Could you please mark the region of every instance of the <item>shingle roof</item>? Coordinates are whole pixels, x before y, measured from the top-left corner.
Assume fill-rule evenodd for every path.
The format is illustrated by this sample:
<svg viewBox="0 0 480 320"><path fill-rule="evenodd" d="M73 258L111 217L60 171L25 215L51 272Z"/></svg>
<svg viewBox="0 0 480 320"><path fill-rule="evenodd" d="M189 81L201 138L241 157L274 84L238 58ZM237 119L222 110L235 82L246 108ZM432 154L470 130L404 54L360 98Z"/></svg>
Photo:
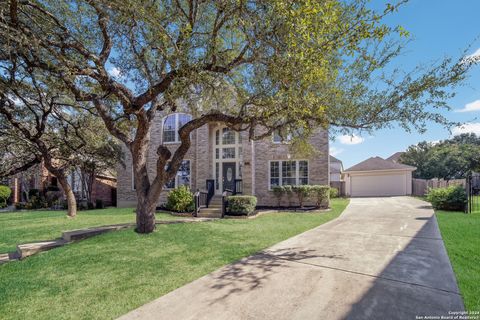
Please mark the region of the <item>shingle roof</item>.
<svg viewBox="0 0 480 320"><path fill-rule="evenodd" d="M351 167L343 172L354 171L368 171L383 170L406 169L415 170L416 168L414 167L386 160L379 157L372 157L359 163Z"/></svg>
<svg viewBox="0 0 480 320"><path fill-rule="evenodd" d="M330 155L330 162L340 162L341 164L342 161L334 157L335 156Z"/></svg>
<svg viewBox="0 0 480 320"><path fill-rule="evenodd" d="M398 163L401 156L404 152L397 152L390 156L391 157L386 158L386 160L391 161L397 163Z"/></svg>

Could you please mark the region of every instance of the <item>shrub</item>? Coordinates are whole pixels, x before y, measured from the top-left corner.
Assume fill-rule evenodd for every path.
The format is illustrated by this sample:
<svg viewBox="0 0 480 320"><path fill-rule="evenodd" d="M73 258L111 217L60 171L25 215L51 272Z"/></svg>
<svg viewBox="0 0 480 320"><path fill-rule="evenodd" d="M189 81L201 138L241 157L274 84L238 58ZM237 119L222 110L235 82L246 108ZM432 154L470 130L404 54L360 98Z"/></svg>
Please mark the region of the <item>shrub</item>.
<svg viewBox="0 0 480 320"><path fill-rule="evenodd" d="M330 189L329 193L330 199L335 198L337 198L339 193L338 189L336 188L330 188Z"/></svg>
<svg viewBox="0 0 480 320"><path fill-rule="evenodd" d="M8 186L0 185L0 208L2 208L6 206L8 198L9 198L11 194L11 190Z"/></svg>
<svg viewBox="0 0 480 320"><path fill-rule="evenodd" d="M300 185L296 186L292 186L292 190L297 196L300 208L301 207L303 207L304 201L305 199L309 197L309 196L312 192L312 186L308 185Z"/></svg>
<svg viewBox="0 0 480 320"><path fill-rule="evenodd" d="M191 209L193 209L189 212L193 211L194 205L194 199L193 195L190 191L187 186L181 186L171 191L168 195L166 206L167 209L179 212L186 212Z"/></svg>
<svg viewBox="0 0 480 320"><path fill-rule="evenodd" d="M51 206L58 202L58 200L62 197L62 193L58 191L49 191L45 192L45 198L49 206Z"/></svg>
<svg viewBox="0 0 480 320"><path fill-rule="evenodd" d="M280 186L274 186L272 189L273 193L277 200L278 206L279 207L280 207L281 201L282 198L285 192L285 191L284 187Z"/></svg>
<svg viewBox="0 0 480 320"><path fill-rule="evenodd" d="M284 185L286 186L282 186L284 193L287 196L289 208L290 207L292 206L292 198L294 193L293 190L292 186L288 185Z"/></svg>
<svg viewBox="0 0 480 320"><path fill-rule="evenodd" d="M21 202L15 204L15 209L17 210L21 210L25 209L25 203L19 203Z"/></svg>
<svg viewBox="0 0 480 320"><path fill-rule="evenodd" d="M95 204L96 209L104 209L105 207L104 203L102 199L96 199L96 206Z"/></svg>
<svg viewBox="0 0 480 320"><path fill-rule="evenodd" d="M456 186L451 186L444 188L428 189L427 199L432 205L436 209L449 210L456 211L460 210L464 211L467 201L467 196L466 192L462 186L458 185Z"/></svg>
<svg viewBox="0 0 480 320"><path fill-rule="evenodd" d="M235 215L251 215L255 210L257 202L257 198L254 196L230 196L227 198L228 204L228 209L230 214Z"/></svg>
<svg viewBox="0 0 480 320"><path fill-rule="evenodd" d="M311 187L311 192L312 194L315 198L317 207L328 207L329 205L330 193L332 189L327 185L314 185L312 186Z"/></svg>
<svg viewBox="0 0 480 320"><path fill-rule="evenodd" d="M30 189L28 192L28 198L30 199L32 197L39 197L40 195L40 191L37 189Z"/></svg>
<svg viewBox="0 0 480 320"><path fill-rule="evenodd" d="M37 209L48 208L48 203L43 197L37 196L32 196L29 201L25 205L25 209Z"/></svg>

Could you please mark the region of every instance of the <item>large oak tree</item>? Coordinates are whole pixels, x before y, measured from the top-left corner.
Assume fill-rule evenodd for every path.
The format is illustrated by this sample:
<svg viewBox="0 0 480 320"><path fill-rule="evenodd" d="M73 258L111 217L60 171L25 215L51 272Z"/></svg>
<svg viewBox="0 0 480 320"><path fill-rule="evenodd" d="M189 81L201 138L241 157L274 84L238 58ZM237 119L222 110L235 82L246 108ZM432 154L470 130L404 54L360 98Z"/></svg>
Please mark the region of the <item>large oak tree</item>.
<svg viewBox="0 0 480 320"><path fill-rule="evenodd" d="M365 0L284 1L278 0L127 0L120 1L91 0L0 0L0 37L4 64L22 63L27 68L56 79L56 84L100 115L111 134L123 142L132 155L137 197L137 232L149 233L155 228L155 208L164 184L174 176L191 143L189 133L208 123L221 122L236 130L248 130L251 139L261 139L280 127L284 131L303 130L305 137L315 126L344 131L352 129L373 130L396 122L407 129L414 127L423 131L428 120L449 123L434 109L445 107L449 88L463 80L471 62L446 60L426 70L417 69L409 73L385 73L384 69L398 53L397 46L391 46L387 39L404 34L403 30L382 25L383 16L396 10L398 5L387 5L384 12L377 13L368 9ZM150 129L157 112L174 112L180 108L186 109L194 117L179 130L180 146L172 153L162 145L158 146L156 173L150 177L147 168L147 152L150 146ZM111 74L111 68L121 72L121 78Z"/></svg>

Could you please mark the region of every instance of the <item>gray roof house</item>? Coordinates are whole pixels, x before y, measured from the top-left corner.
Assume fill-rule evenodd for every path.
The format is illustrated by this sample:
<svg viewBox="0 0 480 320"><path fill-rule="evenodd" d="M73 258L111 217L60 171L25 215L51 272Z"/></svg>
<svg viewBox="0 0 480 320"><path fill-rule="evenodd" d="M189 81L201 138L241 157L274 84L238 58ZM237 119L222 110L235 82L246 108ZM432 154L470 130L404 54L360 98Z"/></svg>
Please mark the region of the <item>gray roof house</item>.
<svg viewBox="0 0 480 320"><path fill-rule="evenodd" d="M412 192L412 172L417 168L378 157L372 157L349 168L344 171L344 176L346 183L346 194L353 197L358 196L389 196L410 195Z"/></svg>

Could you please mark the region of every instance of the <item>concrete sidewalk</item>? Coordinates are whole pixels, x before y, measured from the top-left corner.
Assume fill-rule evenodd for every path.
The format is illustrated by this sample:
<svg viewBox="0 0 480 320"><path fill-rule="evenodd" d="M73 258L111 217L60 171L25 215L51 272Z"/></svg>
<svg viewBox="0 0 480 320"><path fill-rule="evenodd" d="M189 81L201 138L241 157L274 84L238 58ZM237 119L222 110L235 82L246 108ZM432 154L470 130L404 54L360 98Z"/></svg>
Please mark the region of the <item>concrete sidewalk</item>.
<svg viewBox="0 0 480 320"><path fill-rule="evenodd" d="M464 307L449 260L444 247L432 209L425 202L409 197L387 198L354 198L341 217L331 222L277 244L260 253L220 269L122 316L121 320L130 319L414 319L418 316L448 315L449 311L463 311Z"/></svg>

